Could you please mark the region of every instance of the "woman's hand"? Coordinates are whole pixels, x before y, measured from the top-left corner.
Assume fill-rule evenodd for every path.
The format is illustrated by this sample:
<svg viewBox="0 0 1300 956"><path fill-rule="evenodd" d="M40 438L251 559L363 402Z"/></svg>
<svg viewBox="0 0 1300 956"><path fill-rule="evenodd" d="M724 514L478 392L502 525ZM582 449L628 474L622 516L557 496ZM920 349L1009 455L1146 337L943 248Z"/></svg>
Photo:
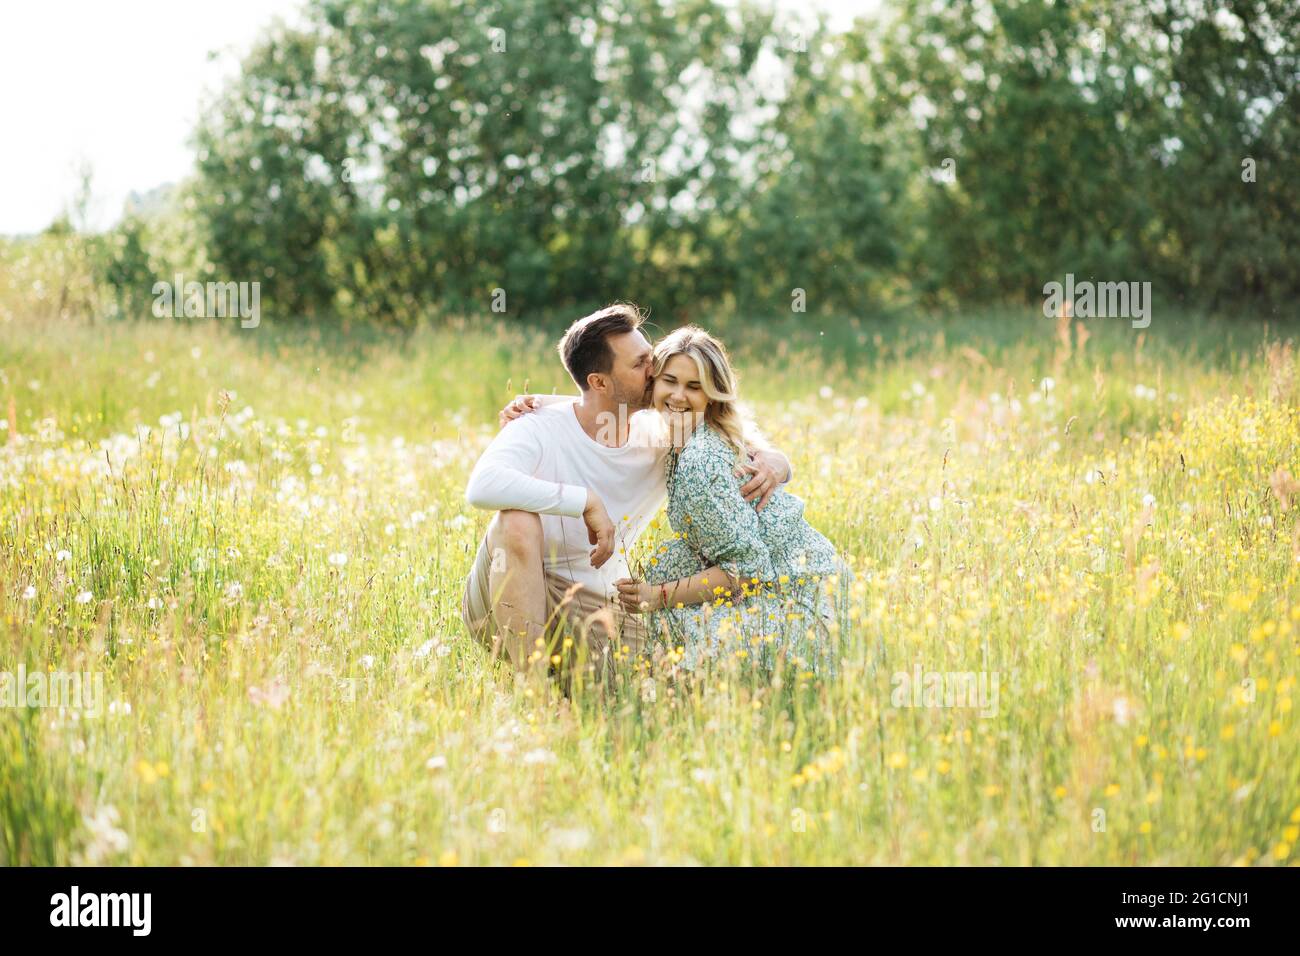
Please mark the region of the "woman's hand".
<svg viewBox="0 0 1300 956"><path fill-rule="evenodd" d="M537 395L522 395L517 397L499 411L498 415L499 427L503 428L510 422L541 407L541 403Z"/></svg>
<svg viewBox="0 0 1300 956"><path fill-rule="evenodd" d="M637 582L630 578L623 578L613 582L619 593L619 600L625 610L629 613L644 613L660 609L661 605L660 596L662 592L660 588L645 582Z"/></svg>

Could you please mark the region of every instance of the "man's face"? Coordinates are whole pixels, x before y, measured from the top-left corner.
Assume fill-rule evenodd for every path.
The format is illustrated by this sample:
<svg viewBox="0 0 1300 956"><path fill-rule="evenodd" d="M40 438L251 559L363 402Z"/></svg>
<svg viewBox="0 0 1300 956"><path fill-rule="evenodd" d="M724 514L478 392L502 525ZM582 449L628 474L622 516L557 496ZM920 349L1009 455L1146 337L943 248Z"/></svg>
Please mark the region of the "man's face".
<svg viewBox="0 0 1300 956"><path fill-rule="evenodd" d="M612 336L607 340L613 354L613 361L610 375L613 401L617 404L625 405L632 413L649 407L653 382L653 349L644 335L638 329L630 332Z"/></svg>

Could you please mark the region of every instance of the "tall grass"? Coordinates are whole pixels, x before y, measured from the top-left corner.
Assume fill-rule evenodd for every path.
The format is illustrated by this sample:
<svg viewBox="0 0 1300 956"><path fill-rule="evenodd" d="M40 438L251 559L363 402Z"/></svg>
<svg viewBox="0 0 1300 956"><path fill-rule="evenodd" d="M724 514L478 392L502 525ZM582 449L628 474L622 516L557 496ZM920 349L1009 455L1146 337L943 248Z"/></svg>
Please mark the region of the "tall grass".
<svg viewBox="0 0 1300 956"><path fill-rule="evenodd" d="M613 696L529 697L461 631L460 589L488 516L464 505L463 484L504 400L523 388L569 390L548 334L470 320L402 335L312 333L266 321L259 330L152 322L94 325L9 311L0 323L0 670L102 671L111 705L101 718L53 709L0 713L0 815L8 862L219 863L775 863L1290 864L1300 822L1300 741L1292 713L1300 616L1293 476L1300 475L1299 389L1288 332L1170 319L1140 333L1115 320L1067 325L1016 313L938 320L793 320L783 327L719 319L762 427L792 457L808 517L855 565L853 621L835 677L755 682L737 659L687 683L627 661ZM896 674L915 670L997 677L995 713L959 706L904 706Z"/></svg>

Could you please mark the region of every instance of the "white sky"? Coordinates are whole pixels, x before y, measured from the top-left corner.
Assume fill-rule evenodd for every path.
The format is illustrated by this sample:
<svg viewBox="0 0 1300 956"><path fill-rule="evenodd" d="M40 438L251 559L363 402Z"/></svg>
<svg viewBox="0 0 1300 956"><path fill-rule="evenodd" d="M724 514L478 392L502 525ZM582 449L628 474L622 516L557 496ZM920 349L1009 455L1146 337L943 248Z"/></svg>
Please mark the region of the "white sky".
<svg viewBox="0 0 1300 956"><path fill-rule="evenodd" d="M237 69L238 59L276 17L293 20L302 0L18 0L7 4L0 36L0 128L5 134L0 150L0 235L37 232L49 224L76 192L78 166L87 162L93 171L91 223L106 227L118 218L127 194L182 179L192 168L193 154L187 142L197 122L201 96ZM819 6L830 12L834 26L845 27L856 13L877 7L880 0L778 0L780 5L798 9Z"/></svg>

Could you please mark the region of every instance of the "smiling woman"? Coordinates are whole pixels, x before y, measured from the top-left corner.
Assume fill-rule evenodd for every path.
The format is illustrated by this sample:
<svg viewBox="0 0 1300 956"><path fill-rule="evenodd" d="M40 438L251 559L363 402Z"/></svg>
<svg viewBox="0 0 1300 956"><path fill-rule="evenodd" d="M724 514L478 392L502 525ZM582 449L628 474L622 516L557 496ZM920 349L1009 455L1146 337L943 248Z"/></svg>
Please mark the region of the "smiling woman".
<svg viewBox="0 0 1300 956"><path fill-rule="evenodd" d="M734 467L748 455L746 420L739 407L737 378L723 344L699 327L685 326L668 335L655 347L654 409L667 420L672 449L668 459L667 515L675 537L658 549L645 581L623 580L617 583L624 606L633 613L650 612L649 631L688 670L724 653L742 655L770 671L785 660L798 671L831 672L839 627L835 605L845 597L852 575L829 541L803 520L803 501L779 488L761 509L744 498Z"/></svg>

